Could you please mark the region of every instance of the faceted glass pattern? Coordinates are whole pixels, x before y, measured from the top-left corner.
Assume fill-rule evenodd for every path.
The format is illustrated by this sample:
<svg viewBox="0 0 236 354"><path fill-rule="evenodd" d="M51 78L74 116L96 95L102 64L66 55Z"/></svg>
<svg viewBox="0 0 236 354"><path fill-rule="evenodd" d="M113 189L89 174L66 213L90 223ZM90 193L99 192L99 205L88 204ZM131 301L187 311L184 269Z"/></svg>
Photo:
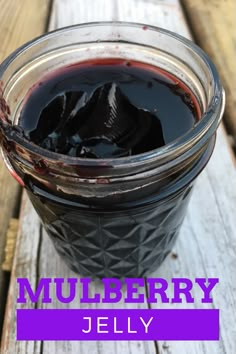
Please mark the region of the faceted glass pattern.
<svg viewBox="0 0 236 354"><path fill-rule="evenodd" d="M62 206L42 198L38 198L30 193L30 197L37 211L41 217L45 228L58 252L72 270L81 275L100 278L105 277L142 277L155 270L163 261L172 248L183 220L188 202L191 187L189 186L182 192L163 201L137 208L132 208L121 211L88 212L75 207Z"/></svg>

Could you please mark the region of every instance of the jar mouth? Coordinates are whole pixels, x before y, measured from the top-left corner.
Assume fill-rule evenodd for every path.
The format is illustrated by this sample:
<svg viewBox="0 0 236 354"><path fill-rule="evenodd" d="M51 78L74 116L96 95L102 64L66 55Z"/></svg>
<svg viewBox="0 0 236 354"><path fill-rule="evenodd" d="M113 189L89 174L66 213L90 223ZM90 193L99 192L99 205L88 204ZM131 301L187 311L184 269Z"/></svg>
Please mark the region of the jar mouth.
<svg viewBox="0 0 236 354"><path fill-rule="evenodd" d="M109 158L101 159L72 157L47 150L22 137L19 132L11 130L11 122L2 120L2 124L8 128L4 133L6 137L15 142L28 151L49 160L56 161L68 165L77 165L81 167L108 167L125 168L127 165L131 167L142 164L144 165L155 161L155 165L162 164L181 156L189 155L204 145L214 133L221 119L223 113L225 102L225 95L215 67L210 58L196 45L191 41L178 34L172 32L161 28L138 23L128 22L120 22L109 21L105 22L94 22L76 25L62 28L43 35L25 44L8 57L0 66L0 83L6 70L19 56L24 54L31 48L37 45L42 45L57 36L70 34L69 32L77 31L80 29L93 29L97 27L110 28L112 32L114 29L118 31L123 28L130 28L147 33L157 33L168 38L173 40L195 55L201 62L201 66L207 71L211 81L212 89L211 87L212 94L204 108L204 111L199 121L195 124L193 128L176 139L159 148L135 155L123 157ZM113 42L118 42L119 44L128 43L129 39L124 36L124 38L115 36ZM0 85L0 96L4 96L4 88L2 91ZM149 45L148 47L155 51L157 48L153 47Z"/></svg>

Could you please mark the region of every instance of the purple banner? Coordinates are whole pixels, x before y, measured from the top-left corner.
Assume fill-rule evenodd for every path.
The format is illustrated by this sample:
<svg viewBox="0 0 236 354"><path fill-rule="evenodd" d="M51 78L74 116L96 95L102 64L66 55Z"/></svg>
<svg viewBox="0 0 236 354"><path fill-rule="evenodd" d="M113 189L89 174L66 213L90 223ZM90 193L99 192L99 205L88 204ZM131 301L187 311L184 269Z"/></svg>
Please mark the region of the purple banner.
<svg viewBox="0 0 236 354"><path fill-rule="evenodd" d="M219 340L219 310L212 309L208 310L196 309L191 310L147 309L62 309L41 309L31 310L19 309L17 312L17 340Z"/></svg>

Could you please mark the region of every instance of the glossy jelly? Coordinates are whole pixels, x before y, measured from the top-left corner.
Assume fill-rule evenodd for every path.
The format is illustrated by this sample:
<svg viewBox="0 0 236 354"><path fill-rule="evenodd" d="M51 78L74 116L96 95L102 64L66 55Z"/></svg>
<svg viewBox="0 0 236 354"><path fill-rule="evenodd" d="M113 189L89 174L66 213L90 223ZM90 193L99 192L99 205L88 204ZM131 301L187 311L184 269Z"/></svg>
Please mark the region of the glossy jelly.
<svg viewBox="0 0 236 354"><path fill-rule="evenodd" d="M75 157L96 158L104 158L128 156L146 152L160 147L176 139L192 128L197 120L197 110L196 101L188 88L181 82L171 75L157 68L137 62L114 59L98 60L70 66L53 73L39 82L30 93L21 113L20 124L26 138L42 147L51 151Z"/></svg>

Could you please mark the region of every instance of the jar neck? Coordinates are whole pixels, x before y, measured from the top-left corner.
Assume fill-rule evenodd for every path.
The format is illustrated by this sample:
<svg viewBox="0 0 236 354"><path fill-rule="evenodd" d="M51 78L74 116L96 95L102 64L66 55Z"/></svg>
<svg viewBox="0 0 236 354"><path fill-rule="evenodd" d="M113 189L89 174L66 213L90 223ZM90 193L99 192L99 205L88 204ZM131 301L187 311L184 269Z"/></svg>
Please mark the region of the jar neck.
<svg viewBox="0 0 236 354"><path fill-rule="evenodd" d="M156 203L160 203L167 199L174 200L180 194L185 198L185 191L187 195L195 179L208 162L214 148L215 140L215 134L210 140L206 147L200 156L188 166L184 166L182 170L170 176L164 175L151 179L145 178L138 181L129 181L124 184L118 182L114 183L108 182L103 184L89 185L83 183L79 183L76 188L75 184L67 185L67 188L63 189L57 188L55 182L50 185L43 185L35 181L35 178L27 177L26 184L31 199L36 201L39 197L42 203L44 199L53 204L70 207L80 208L85 211L87 210L92 211L109 211L111 207L113 211L128 210L131 208L138 208L147 205L151 206Z"/></svg>

